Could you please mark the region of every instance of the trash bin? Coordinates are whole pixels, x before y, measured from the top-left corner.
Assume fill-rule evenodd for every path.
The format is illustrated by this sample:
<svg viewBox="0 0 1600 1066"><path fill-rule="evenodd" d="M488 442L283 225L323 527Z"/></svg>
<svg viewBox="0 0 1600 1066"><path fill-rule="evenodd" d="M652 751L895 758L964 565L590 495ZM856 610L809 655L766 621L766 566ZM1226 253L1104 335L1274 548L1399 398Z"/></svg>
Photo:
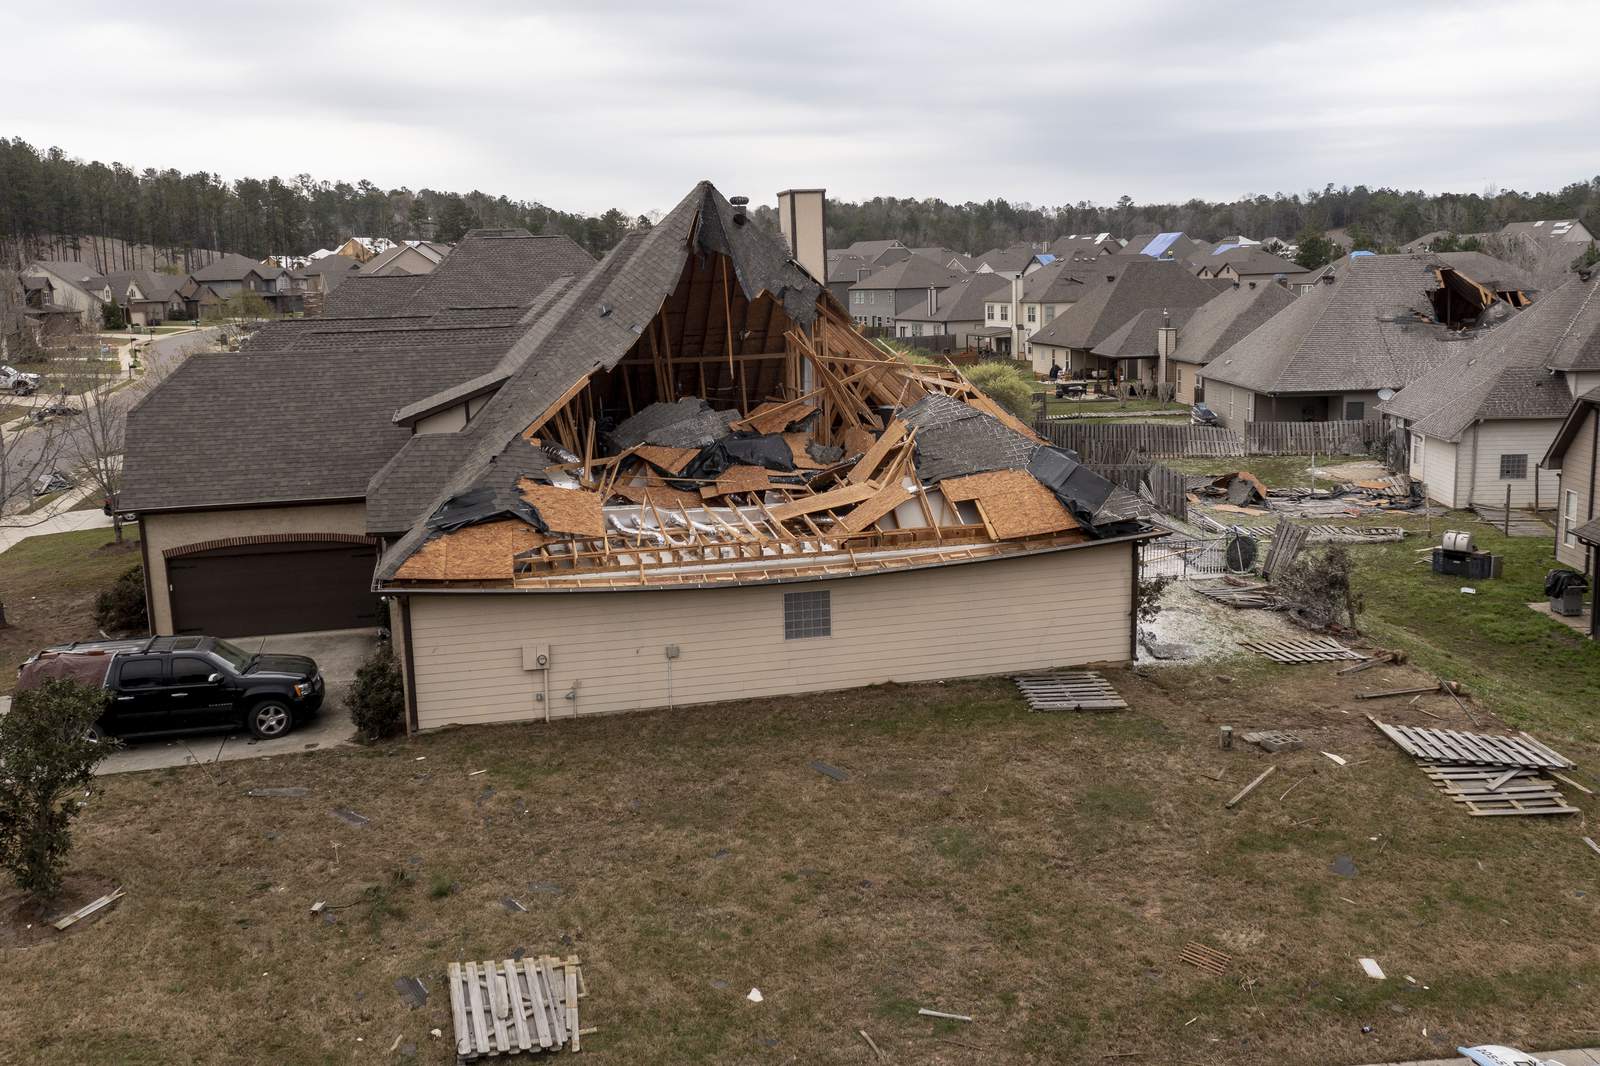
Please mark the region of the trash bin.
<svg viewBox="0 0 1600 1066"><path fill-rule="evenodd" d="M1582 573L1561 569L1549 571L1544 586L1552 613L1573 617L1582 615L1584 594L1589 588L1588 578Z"/></svg>

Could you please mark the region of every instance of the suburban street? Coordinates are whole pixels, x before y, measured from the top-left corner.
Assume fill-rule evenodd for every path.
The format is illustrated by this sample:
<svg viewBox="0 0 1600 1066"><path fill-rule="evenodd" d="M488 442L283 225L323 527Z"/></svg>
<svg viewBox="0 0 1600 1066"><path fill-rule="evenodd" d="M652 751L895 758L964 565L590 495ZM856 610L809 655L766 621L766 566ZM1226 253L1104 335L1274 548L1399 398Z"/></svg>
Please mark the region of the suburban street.
<svg viewBox="0 0 1600 1066"><path fill-rule="evenodd" d="M74 466L87 422L81 417L54 420L42 428L23 423L2 431L7 494L14 497L17 492L17 479L31 479L46 471L46 466ZM166 372L188 355L212 345L217 334L217 329L208 327L190 332L159 337L150 341L143 362L145 366L160 366ZM113 391L106 399L108 409L119 424L128 409L143 393L143 389L135 385ZM41 393L29 399L42 401L49 398ZM83 398L78 396L74 401L82 406ZM48 461L53 457L61 461Z"/></svg>

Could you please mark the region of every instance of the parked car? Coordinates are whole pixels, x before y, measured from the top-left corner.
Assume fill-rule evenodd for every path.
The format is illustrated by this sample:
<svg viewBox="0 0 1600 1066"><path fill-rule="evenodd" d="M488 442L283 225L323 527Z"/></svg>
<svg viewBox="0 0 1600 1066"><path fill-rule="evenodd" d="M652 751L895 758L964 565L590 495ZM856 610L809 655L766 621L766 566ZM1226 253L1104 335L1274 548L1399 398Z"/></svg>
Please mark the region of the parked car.
<svg viewBox="0 0 1600 1066"><path fill-rule="evenodd" d="M113 695L97 732L119 736L198 732L247 728L259 739L279 738L314 715L322 704L326 685L315 660L301 655L252 653L228 641L207 636L162 636L61 645L42 650L19 668L18 690L34 687L49 678L67 678L104 687Z"/></svg>
<svg viewBox="0 0 1600 1066"><path fill-rule="evenodd" d="M9 365L0 365L0 389L24 396L29 395L35 392L42 380L40 375L21 371Z"/></svg>
<svg viewBox="0 0 1600 1066"><path fill-rule="evenodd" d="M1195 403L1191 409L1191 424L1197 426L1221 426L1220 418L1205 403Z"/></svg>

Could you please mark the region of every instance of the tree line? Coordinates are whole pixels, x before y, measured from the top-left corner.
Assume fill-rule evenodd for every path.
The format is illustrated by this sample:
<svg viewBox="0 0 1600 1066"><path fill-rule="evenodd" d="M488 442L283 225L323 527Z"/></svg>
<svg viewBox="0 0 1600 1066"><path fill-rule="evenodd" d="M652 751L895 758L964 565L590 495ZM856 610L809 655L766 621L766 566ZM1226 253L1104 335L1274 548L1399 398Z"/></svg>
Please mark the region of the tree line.
<svg viewBox="0 0 1600 1066"><path fill-rule="evenodd" d="M327 182L310 176L225 179L215 173L144 169L72 158L58 147L41 151L19 138L0 140L0 263L47 256L93 260L107 270L175 264L187 272L221 250L249 255L304 254L356 235L452 242L474 226L521 227L536 233L566 234L597 256L615 245L630 228L650 225L650 219L614 208L594 217L559 210L540 203L487 194L381 188L368 180ZM876 197L859 203L828 200L828 247L841 247L858 240L894 237L912 246L943 246L974 254L1020 242L1043 243L1065 234L1109 232L1119 236L1179 230L1208 240L1236 234L1291 239L1334 231L1346 246L1386 250L1436 230L1460 234L1491 231L1509 221L1576 217L1600 233L1600 176L1549 192L1431 193L1359 186L1245 197L1228 203L1193 199L1180 204L1138 204L1126 195L1110 206L1084 201L1052 207L1005 201L951 203L935 198ZM776 210L764 205L751 213L776 232Z"/></svg>
<svg viewBox="0 0 1600 1066"><path fill-rule="evenodd" d="M405 188L385 190L369 181L323 181L303 173L292 178L243 178L230 182L215 173L131 168L121 163L84 162L55 147L41 151L19 138L0 138L0 261L19 265L33 258L49 257L95 261L105 270L151 268L170 263L192 271L222 250L260 258L274 254L301 254L336 245L352 235L454 242L471 227L521 227L536 233L566 234L596 255L614 246L630 226L646 222L612 210L595 217L561 211L537 203L474 191L466 194Z"/></svg>
<svg viewBox="0 0 1600 1066"><path fill-rule="evenodd" d="M859 203L828 200L827 247L844 247L857 240L895 238L912 247L937 246L974 254L1020 242L1045 243L1063 235L1108 232L1124 238L1147 233L1179 231L1208 240L1240 234L1257 239L1276 236L1291 241L1307 235L1333 232L1339 244L1379 251L1391 250L1431 231L1465 234L1492 231L1508 222L1546 218L1579 218L1593 232L1600 232L1600 178L1563 185L1557 192L1524 192L1490 189L1480 195L1330 186L1304 193L1252 196L1225 203L1193 199L1180 204L1137 204L1127 195L1108 207L1085 201L1054 207L1039 207L998 199L957 204L937 199L878 197ZM776 228L776 211L766 207L756 212L758 219Z"/></svg>

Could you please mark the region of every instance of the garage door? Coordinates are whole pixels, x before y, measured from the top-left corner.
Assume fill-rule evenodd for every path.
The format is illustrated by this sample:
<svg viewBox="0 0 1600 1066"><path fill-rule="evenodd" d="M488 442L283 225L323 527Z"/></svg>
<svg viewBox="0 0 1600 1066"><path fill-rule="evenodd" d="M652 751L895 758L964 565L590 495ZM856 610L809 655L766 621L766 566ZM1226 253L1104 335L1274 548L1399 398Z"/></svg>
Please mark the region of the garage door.
<svg viewBox="0 0 1600 1066"><path fill-rule="evenodd" d="M228 637L375 626L380 624L379 604L370 587L376 560L376 546L344 543L288 542L219 548L166 560L175 632Z"/></svg>

